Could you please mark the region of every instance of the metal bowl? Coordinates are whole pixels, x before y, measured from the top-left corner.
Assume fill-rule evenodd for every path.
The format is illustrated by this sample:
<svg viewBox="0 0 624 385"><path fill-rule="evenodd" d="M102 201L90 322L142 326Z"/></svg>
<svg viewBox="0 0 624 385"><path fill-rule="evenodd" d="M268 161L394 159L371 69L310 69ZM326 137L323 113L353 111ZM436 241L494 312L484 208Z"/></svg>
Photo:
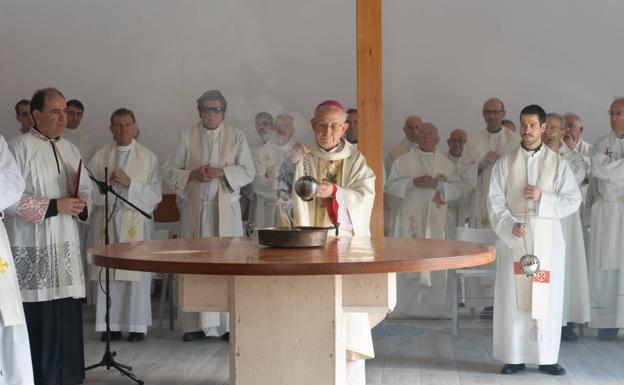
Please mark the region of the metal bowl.
<svg viewBox="0 0 624 385"><path fill-rule="evenodd" d="M334 227L297 226L290 229L287 227L272 227L256 229L259 243L266 246L282 248L296 248L317 247L322 246L326 243L327 235L329 230L334 230Z"/></svg>

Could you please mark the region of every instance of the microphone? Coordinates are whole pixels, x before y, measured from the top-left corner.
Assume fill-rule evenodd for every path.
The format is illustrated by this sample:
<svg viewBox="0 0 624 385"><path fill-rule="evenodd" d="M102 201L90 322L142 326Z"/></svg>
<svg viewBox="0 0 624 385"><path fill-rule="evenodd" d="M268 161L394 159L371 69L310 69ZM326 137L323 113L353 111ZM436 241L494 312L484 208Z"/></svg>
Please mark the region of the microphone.
<svg viewBox="0 0 624 385"><path fill-rule="evenodd" d="M83 167L88 171L89 177L97 186L101 194L106 194L109 190L110 192L110 187L106 182L97 180L92 172L86 166Z"/></svg>

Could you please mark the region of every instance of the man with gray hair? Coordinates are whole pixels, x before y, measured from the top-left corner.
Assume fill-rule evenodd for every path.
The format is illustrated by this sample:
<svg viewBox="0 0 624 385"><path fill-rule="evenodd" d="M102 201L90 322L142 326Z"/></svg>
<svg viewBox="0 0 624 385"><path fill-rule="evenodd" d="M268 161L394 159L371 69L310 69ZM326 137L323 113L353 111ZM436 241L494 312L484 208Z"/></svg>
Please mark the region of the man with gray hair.
<svg viewBox="0 0 624 385"><path fill-rule="evenodd" d="M275 119L274 124L275 136L259 149L255 155L256 176L252 184L256 199L255 204L256 208L254 225L257 227L267 227L274 226L276 222L276 212L277 196L276 192L280 166L290 153L294 144L293 138L295 130L293 117L287 114L280 114Z"/></svg>
<svg viewBox="0 0 624 385"><path fill-rule="evenodd" d="M609 112L610 116L611 131L595 141L590 154L590 166L596 194L591 210L591 226L589 256L589 274L592 311L590 326L598 329L598 339L605 341L616 339L619 328L624 327L624 310L622 292L622 267L624 243L624 177L624 98L618 98L611 104Z"/></svg>
<svg viewBox="0 0 624 385"><path fill-rule="evenodd" d="M565 133L563 137L563 141L568 149L579 152L583 157L583 158L589 165L589 158L591 150L591 144L582 139L584 129L580 117L575 113L569 112L562 115L565 122Z"/></svg>
<svg viewBox="0 0 624 385"><path fill-rule="evenodd" d="M563 313L562 321L565 326L562 328L561 339L565 341L576 341L578 337L573 328L574 324L583 324L590 321L590 307L586 252L581 221L581 209L561 220L564 242L566 246ZM552 150L556 152L564 158L570 166L574 175L576 182L580 187L589 170L580 153L576 151L569 151L562 140L565 132L564 127L564 119L561 115L549 112L546 116L546 129L542 135L542 141Z"/></svg>
<svg viewBox="0 0 624 385"><path fill-rule="evenodd" d="M244 236L239 200L241 187L251 183L255 174L255 169L246 138L242 131L234 128L224 122L227 106L227 102L219 90L211 90L204 93L197 101L197 105L200 121L190 128L182 132L174 152L172 152L163 166L163 181L168 184L182 202L181 207L180 238L201 237L221 237ZM180 317L185 341L194 341L212 335L225 336L229 329L229 317L227 313L201 313L181 312Z"/></svg>

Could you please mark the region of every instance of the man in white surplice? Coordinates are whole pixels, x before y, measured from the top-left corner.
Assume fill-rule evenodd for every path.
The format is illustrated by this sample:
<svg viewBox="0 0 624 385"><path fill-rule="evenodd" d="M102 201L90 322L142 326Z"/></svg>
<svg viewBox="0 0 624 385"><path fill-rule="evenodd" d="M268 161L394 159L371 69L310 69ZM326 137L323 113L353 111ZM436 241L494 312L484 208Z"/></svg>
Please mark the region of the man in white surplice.
<svg viewBox="0 0 624 385"><path fill-rule="evenodd" d="M508 152L511 148L515 148L520 142L520 138L517 134L501 125L506 113L504 105L502 101L495 98L490 98L484 103L482 112L486 127L470 134L466 151L470 160L478 164L478 173L476 189L475 190L470 227L481 228L490 228L487 207L487 199L490 183L490 178L492 167L498 158Z"/></svg>
<svg viewBox="0 0 624 385"><path fill-rule="evenodd" d="M5 222L17 271L29 336L35 383L79 384L84 378L83 329L82 306L85 293L85 284L79 238L76 222L88 220L88 207L92 186L88 178L81 177L78 184L78 174L85 176L86 172L80 162L81 157L78 149L62 137L65 126L65 98L59 90L52 88L46 88L36 91L31 100L31 113L36 124L28 133L20 136L10 146L25 183L25 189L19 202L7 208Z"/></svg>
<svg viewBox="0 0 624 385"><path fill-rule="evenodd" d="M394 225L395 231L394 236L422 239L447 239L450 222L450 215L447 204L460 198L462 191L462 184L458 175L456 165L441 152L435 150L439 140L437 128L432 123L423 123L418 129L416 137L419 148L413 149L397 158L391 168L385 187L387 193L401 200L401 206ZM398 274L397 281L397 306L391 317L449 318L451 311L451 293L447 270L430 272Z"/></svg>
<svg viewBox="0 0 624 385"><path fill-rule="evenodd" d="M390 150L385 159L384 164L385 176L389 175L393 163L398 157L406 153L413 148L417 148L416 137L417 130L423 123L423 119L417 115L411 115L406 118L403 128L405 136L397 145ZM394 226L401 204L400 199L384 192L384 236L392 236L395 231Z"/></svg>
<svg viewBox="0 0 624 385"><path fill-rule="evenodd" d="M561 339L565 341L574 341L579 338L574 331L573 323L582 324L590 321L590 307L586 252L580 215L580 210L562 219L561 226L566 247L563 315L562 319L563 325ZM543 142L551 149L563 157L569 164L573 172L579 188L586 177L588 170L582 156L579 152L570 150L564 145L563 138L565 132L563 127L564 119L560 114L550 113L546 117L546 130L542 136Z"/></svg>
<svg viewBox="0 0 624 385"><path fill-rule="evenodd" d="M3 210L19 201L25 186L24 181L4 138L0 135L0 294L0 345L0 384L34 384L28 334L15 267L7 235L2 221L3 217Z"/></svg>
<svg viewBox="0 0 624 385"><path fill-rule="evenodd" d="M278 175L282 163L290 153L294 144L293 137L295 130L293 117L287 114L281 114L276 117L274 124L275 133L273 137L257 151L255 158L256 172L256 176L252 184L256 199L255 204L256 209L255 220L255 226L259 228L274 226L276 222L276 210L277 196L276 192Z"/></svg>
<svg viewBox="0 0 624 385"><path fill-rule="evenodd" d="M153 153L135 140L137 129L134 113L129 109L121 108L112 113L110 128L114 142L97 151L89 163L89 168L98 180L104 180L106 166L108 169L109 181L115 191L150 215L162 198L160 175L157 158ZM122 332L129 332L128 341L141 341L151 323L151 302L150 298L151 272L135 272L113 269L111 273L110 292L111 299L110 320L111 339L118 339L122 337ZM111 243L131 242L150 239L153 223L122 201L116 201L115 197L109 195L109 218L113 212L109 228ZM105 220L104 197L95 187L92 194L95 209L92 218L90 245L104 244L104 230ZM106 330L105 317L106 295L98 289L96 304L96 331L102 332ZM92 266L92 280L104 279L102 267Z"/></svg>
<svg viewBox="0 0 624 385"><path fill-rule="evenodd" d="M590 326L598 329L599 340L607 341L615 339L619 328L624 327L624 270L623 265L624 235L624 98L618 98L610 106L610 120L612 131L608 134L597 139L594 143L591 153L591 172L596 192L591 209L591 225L589 259L590 294L592 309Z"/></svg>
<svg viewBox="0 0 624 385"><path fill-rule="evenodd" d="M15 136L8 139L9 144L17 137L26 133L28 133L33 126L34 123L30 111L30 100L22 99L16 103L15 107L16 119L20 125L20 128L18 132Z"/></svg>
<svg viewBox="0 0 624 385"><path fill-rule="evenodd" d="M535 104L524 108L520 115L522 143L495 163L492 172L488 201L488 209L492 226L498 237L497 246L497 272L495 285L493 347L493 357L506 363L500 372L504 374L512 374L525 369L525 364L538 364L540 370L553 375L565 374L565 370L558 364L562 318L566 247L561 227L560 220L576 212L581 202L581 195L572 170L564 159L541 142L541 135L546 130L545 111ZM520 270L518 261L525 254L535 254L540 260L539 272L529 278Z"/></svg>
<svg viewBox="0 0 624 385"><path fill-rule="evenodd" d="M209 90L197 100L197 106L201 120L194 126L182 132L174 152L171 153L163 167L163 179L182 201L180 227L181 238L200 237L223 237L244 236L239 201L241 188L254 180L255 168L244 133L223 122L228 104L219 90ZM180 312L179 316L185 341L194 341L210 335L227 335L229 328L229 313L203 312L205 313Z"/></svg>

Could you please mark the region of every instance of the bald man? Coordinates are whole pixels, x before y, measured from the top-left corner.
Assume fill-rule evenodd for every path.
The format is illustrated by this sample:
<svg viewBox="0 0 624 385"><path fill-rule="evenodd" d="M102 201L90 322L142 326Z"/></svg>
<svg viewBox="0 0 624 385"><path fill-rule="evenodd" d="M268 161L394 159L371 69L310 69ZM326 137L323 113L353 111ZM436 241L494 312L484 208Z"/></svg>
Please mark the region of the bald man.
<svg viewBox="0 0 624 385"><path fill-rule="evenodd" d="M498 158L505 154L520 144L520 136L509 130L502 127L502 122L506 113L504 105L500 99L494 98L489 98L483 105L482 114L487 127L472 133L469 138L469 144L467 150L467 154L470 160L478 164L478 174L473 205L473 212L471 218L471 227L484 228L490 228L487 207L487 198L489 191L490 179L492 167Z"/></svg>
<svg viewBox="0 0 624 385"><path fill-rule="evenodd" d="M390 150L386 157L384 166L385 168L386 175L388 175L395 160L400 156L406 153L411 149L419 148L416 139L416 133L418 129L423 123L422 117L415 115L411 115L406 118L403 128L403 130L405 137L401 142ZM384 193L384 235L389 236L395 232L394 225L400 205L400 200L388 194Z"/></svg>
<svg viewBox="0 0 624 385"><path fill-rule="evenodd" d="M622 295L622 273L624 241L624 174L624 98L618 98L611 104L609 112L610 116L611 132L599 138L595 141L590 154L590 167L595 189L594 203L591 208L591 229L589 247L589 277L591 309L592 309L590 326L598 329L598 338L603 341L616 339L619 328L624 327L624 303Z"/></svg>
<svg viewBox="0 0 624 385"><path fill-rule="evenodd" d="M448 208L447 204L461 197L461 185L455 164L440 151L435 151L439 140L437 127L430 123L423 123L418 129L416 136L418 147L398 157L393 164L385 187L387 193L400 200L401 204L395 222L394 236L422 239L447 239L449 222ZM451 294L446 271L400 274L397 279L398 299L397 306L392 316L396 318L407 317L434 318L450 318L451 302Z"/></svg>
<svg viewBox="0 0 624 385"><path fill-rule="evenodd" d="M462 193L460 199L448 204L451 217L451 224L455 227L464 227L469 219L470 215L471 201L474 190L476 186L477 174L477 163L470 161L464 153L464 147L468 139L466 131L461 129L457 129L452 131L447 141L448 149L448 158L455 164L462 183Z"/></svg>

